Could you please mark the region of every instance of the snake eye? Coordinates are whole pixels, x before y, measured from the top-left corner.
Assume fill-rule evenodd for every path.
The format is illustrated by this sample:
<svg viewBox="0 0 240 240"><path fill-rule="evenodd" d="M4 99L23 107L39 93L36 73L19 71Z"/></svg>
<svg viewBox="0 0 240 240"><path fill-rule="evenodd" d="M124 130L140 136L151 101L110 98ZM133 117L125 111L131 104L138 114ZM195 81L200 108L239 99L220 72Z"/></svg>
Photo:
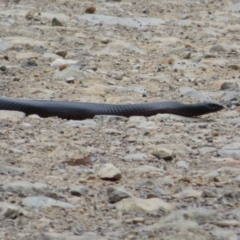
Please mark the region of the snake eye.
<svg viewBox="0 0 240 240"><path fill-rule="evenodd" d="M210 108L214 108L215 106L215 104L210 103L209 106Z"/></svg>

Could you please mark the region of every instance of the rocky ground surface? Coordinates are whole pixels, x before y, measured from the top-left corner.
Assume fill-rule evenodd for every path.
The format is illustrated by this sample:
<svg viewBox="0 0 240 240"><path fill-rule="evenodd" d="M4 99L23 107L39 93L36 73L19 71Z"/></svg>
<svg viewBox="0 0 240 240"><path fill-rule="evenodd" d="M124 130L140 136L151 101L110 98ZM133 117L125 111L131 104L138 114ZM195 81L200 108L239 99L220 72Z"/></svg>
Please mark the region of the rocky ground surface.
<svg viewBox="0 0 240 240"><path fill-rule="evenodd" d="M9 1L2 0L0 4L0 96L36 99L48 99L93 102L122 103L133 103L174 100L188 103L206 101L220 102L226 106L223 111L196 119L167 115L128 118L109 116L98 116L93 119L81 121L69 121L55 117L44 119L34 115L26 117L23 113L1 111L0 116L0 165L0 239L45 240L132 239L193 239L198 240L222 239L235 240L240 239L240 120L239 113L240 97L238 84L240 76L240 32L239 17L240 5L237 1L191 0L123 0L113 1L107 0L83 1L72 0L38 1L31 0Z"/></svg>

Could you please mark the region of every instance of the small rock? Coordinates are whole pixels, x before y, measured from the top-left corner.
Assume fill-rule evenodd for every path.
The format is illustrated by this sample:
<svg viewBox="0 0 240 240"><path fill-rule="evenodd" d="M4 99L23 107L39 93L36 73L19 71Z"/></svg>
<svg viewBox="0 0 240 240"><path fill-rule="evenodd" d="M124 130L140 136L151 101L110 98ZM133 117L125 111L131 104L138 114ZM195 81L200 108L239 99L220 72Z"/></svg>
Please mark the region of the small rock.
<svg viewBox="0 0 240 240"><path fill-rule="evenodd" d="M30 10L26 13L25 17L28 21L29 20L33 19L34 13L32 10Z"/></svg>
<svg viewBox="0 0 240 240"><path fill-rule="evenodd" d="M21 67L25 68L29 67L33 67L38 66L37 62L34 60L23 60L20 65Z"/></svg>
<svg viewBox="0 0 240 240"><path fill-rule="evenodd" d="M110 163L105 163L107 164L102 164L98 170L97 173L98 177L104 180L106 180L117 181L121 179L122 175L121 176L121 171L112 164Z"/></svg>
<svg viewBox="0 0 240 240"><path fill-rule="evenodd" d="M240 175L236 177L232 180L232 181L234 185L240 186Z"/></svg>
<svg viewBox="0 0 240 240"><path fill-rule="evenodd" d="M133 211L141 213L152 213L156 212L160 209L166 213L170 212L173 208L173 205L170 204L158 198L145 199L137 198L126 198L117 203L116 206L118 210L125 211L130 212L128 211Z"/></svg>
<svg viewBox="0 0 240 240"><path fill-rule="evenodd" d="M188 169L189 168L189 164L185 161L179 161L175 164L180 168Z"/></svg>
<svg viewBox="0 0 240 240"><path fill-rule="evenodd" d="M67 79L66 77L66 82L70 84L73 84L75 80L75 77L68 77Z"/></svg>
<svg viewBox="0 0 240 240"><path fill-rule="evenodd" d="M0 202L0 219L6 219L4 218L12 219L16 219L20 214L24 213L24 210L21 208L15 205L8 203L4 202Z"/></svg>
<svg viewBox="0 0 240 240"><path fill-rule="evenodd" d="M184 52L179 56L183 59L190 59L191 57L191 52L190 51L186 51Z"/></svg>
<svg viewBox="0 0 240 240"><path fill-rule="evenodd" d="M126 161L146 161L147 159L147 154L143 153L136 153L134 154L130 154L125 156L124 159Z"/></svg>
<svg viewBox="0 0 240 240"><path fill-rule="evenodd" d="M14 175L19 175L30 171L30 169L22 168L20 168L12 166L8 166L0 165L0 174L4 174L7 175L7 174Z"/></svg>
<svg viewBox="0 0 240 240"><path fill-rule="evenodd" d="M154 156L158 158L158 159L171 160L173 159L173 151L165 148L160 148L160 147L156 149L155 149L152 154Z"/></svg>
<svg viewBox="0 0 240 240"><path fill-rule="evenodd" d="M16 111L0 110L0 120L7 120L14 121L18 121L23 118L25 117L25 113Z"/></svg>
<svg viewBox="0 0 240 240"><path fill-rule="evenodd" d="M217 197L217 192L213 190L204 189L201 195L202 198L213 198Z"/></svg>
<svg viewBox="0 0 240 240"><path fill-rule="evenodd" d="M76 166L85 165L83 166L93 165L93 162L91 156L79 157L81 156L75 155L77 156L72 156L70 160L64 161L63 162L64 164L68 164L70 166Z"/></svg>
<svg viewBox="0 0 240 240"><path fill-rule="evenodd" d="M203 177L209 180L209 181L213 181L218 182L219 180L218 181L219 172L215 170L212 170L214 171L210 171L209 173L203 175Z"/></svg>
<svg viewBox="0 0 240 240"><path fill-rule="evenodd" d="M6 72L7 68L5 66L1 66L0 69L1 72Z"/></svg>
<svg viewBox="0 0 240 240"><path fill-rule="evenodd" d="M96 9L95 7L89 7L84 11L87 13L91 14L95 13Z"/></svg>
<svg viewBox="0 0 240 240"><path fill-rule="evenodd" d="M88 119L84 120L70 120L65 123L65 125L69 126L70 127L85 128L95 128L99 125L92 119Z"/></svg>
<svg viewBox="0 0 240 240"><path fill-rule="evenodd" d="M134 196L133 195L125 190L121 188L115 187L110 187L107 189L108 201L110 203L115 203L120 201L125 198L129 198Z"/></svg>
<svg viewBox="0 0 240 240"><path fill-rule="evenodd" d="M71 67L67 67L69 68L66 68L63 70L55 73L54 78L57 79L66 79L70 77L76 77L76 78L82 75L83 75L78 69Z"/></svg>
<svg viewBox="0 0 240 240"><path fill-rule="evenodd" d="M228 67L231 69L235 70L239 70L240 68L240 66L236 64L230 64Z"/></svg>
<svg viewBox="0 0 240 240"><path fill-rule="evenodd" d="M27 195L39 193L43 193L48 187L46 184L40 183L32 183L25 181L18 181L16 182L10 182L3 185L3 189L5 192L20 193L24 195Z"/></svg>
<svg viewBox="0 0 240 240"><path fill-rule="evenodd" d="M230 51L230 47L228 45L224 44L219 44L212 46L209 51L210 52L216 52L220 54L221 53L225 53Z"/></svg>
<svg viewBox="0 0 240 240"><path fill-rule="evenodd" d="M224 82L221 86L220 90L237 90L239 87L237 82Z"/></svg>
<svg viewBox="0 0 240 240"><path fill-rule="evenodd" d="M56 69L60 67L61 65L66 64L71 65L69 66L75 65L79 62L76 62L78 61L67 59L58 58L54 60L51 64L52 67Z"/></svg>
<svg viewBox="0 0 240 240"><path fill-rule="evenodd" d="M235 159L240 160L240 150L236 149L221 149L223 150L219 150L218 153L221 157L226 158L231 158Z"/></svg>
<svg viewBox="0 0 240 240"><path fill-rule="evenodd" d="M63 25L58 19L54 17L52 20L52 26L63 26Z"/></svg>
<svg viewBox="0 0 240 240"><path fill-rule="evenodd" d="M38 209L43 209L51 207L69 208L76 208L72 204L57 200L55 200L51 198L43 196L36 196L32 197L28 197L23 199L22 201L22 205L26 207Z"/></svg>
<svg viewBox="0 0 240 240"><path fill-rule="evenodd" d="M56 54L64 58L65 58L68 53L66 50L59 50L61 51L57 51Z"/></svg>
<svg viewBox="0 0 240 240"><path fill-rule="evenodd" d="M70 66L69 64L62 64L64 65L60 65L58 69L60 70L58 71L61 71L67 68L67 67L71 67Z"/></svg>
<svg viewBox="0 0 240 240"><path fill-rule="evenodd" d="M146 165L142 165L144 166L140 166L136 168L134 168L134 171L138 173L145 173L158 172L162 172L163 170L159 168L152 166Z"/></svg>
<svg viewBox="0 0 240 240"><path fill-rule="evenodd" d="M70 190L72 191L70 191L73 196L77 196L80 197L86 195L88 193L88 189L87 188L83 186L78 186L80 187L77 187L73 189Z"/></svg>
<svg viewBox="0 0 240 240"><path fill-rule="evenodd" d="M174 198L182 199L189 198L200 198L202 193L201 191L197 191L193 189L189 188L186 189L178 193L173 195Z"/></svg>
<svg viewBox="0 0 240 240"><path fill-rule="evenodd" d="M225 91L222 97L222 100L225 102L234 101L232 100L237 100L239 96L239 92L237 91L227 91L229 90Z"/></svg>

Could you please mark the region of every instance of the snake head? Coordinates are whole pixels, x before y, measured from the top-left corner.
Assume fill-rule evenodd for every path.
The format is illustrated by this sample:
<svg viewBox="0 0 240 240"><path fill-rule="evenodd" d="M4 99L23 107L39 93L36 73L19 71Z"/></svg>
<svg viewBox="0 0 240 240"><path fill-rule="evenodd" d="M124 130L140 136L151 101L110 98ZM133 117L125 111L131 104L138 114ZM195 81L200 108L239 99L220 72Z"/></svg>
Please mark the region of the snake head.
<svg viewBox="0 0 240 240"><path fill-rule="evenodd" d="M224 107L224 106L220 104L216 103L205 103L207 108L209 109L209 112L214 112L219 111L225 108Z"/></svg>

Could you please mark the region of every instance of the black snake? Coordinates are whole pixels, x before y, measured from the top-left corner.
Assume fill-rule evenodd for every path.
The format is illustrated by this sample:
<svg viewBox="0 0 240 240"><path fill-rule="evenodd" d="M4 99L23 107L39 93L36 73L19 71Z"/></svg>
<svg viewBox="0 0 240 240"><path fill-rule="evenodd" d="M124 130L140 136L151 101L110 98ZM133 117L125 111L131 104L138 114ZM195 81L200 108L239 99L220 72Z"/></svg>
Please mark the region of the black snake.
<svg viewBox="0 0 240 240"><path fill-rule="evenodd" d="M134 116L146 116L146 117L158 114L159 113L167 113L189 117L193 117L215 112L220 110L224 108L221 104L215 103L209 103L185 104L178 102L173 101L159 102L148 103L132 104L113 104L99 103L77 102L42 100L19 99L17 98L6 98L0 97L0 110L12 110L24 112L27 115L36 114L42 117L47 117L56 116L64 119L81 120L85 119L92 118L96 115L114 115L127 117Z"/></svg>

